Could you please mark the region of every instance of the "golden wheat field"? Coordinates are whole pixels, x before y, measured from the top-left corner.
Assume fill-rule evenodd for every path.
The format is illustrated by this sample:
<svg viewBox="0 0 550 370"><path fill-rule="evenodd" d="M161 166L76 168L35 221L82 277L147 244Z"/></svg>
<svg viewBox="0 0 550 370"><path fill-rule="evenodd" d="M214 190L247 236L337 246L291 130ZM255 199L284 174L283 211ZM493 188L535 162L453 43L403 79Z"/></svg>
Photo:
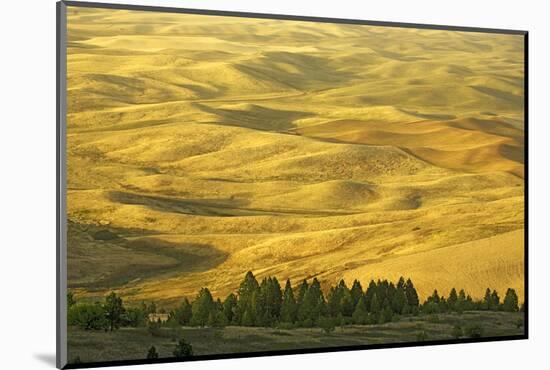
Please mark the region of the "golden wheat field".
<svg viewBox="0 0 550 370"><path fill-rule="evenodd" d="M246 271L295 281L316 276L325 286L343 278L349 282L359 278L365 287L369 279L411 277L423 298L435 288L445 294L453 287L466 289L473 297L481 297L488 286L502 293L511 286L523 301L524 231L524 115L523 36L260 19L68 7L68 77L67 158L68 180L68 286L81 297L99 297L113 289L129 301L154 300L168 305L194 295L199 288L207 285L217 298L235 290Z"/></svg>

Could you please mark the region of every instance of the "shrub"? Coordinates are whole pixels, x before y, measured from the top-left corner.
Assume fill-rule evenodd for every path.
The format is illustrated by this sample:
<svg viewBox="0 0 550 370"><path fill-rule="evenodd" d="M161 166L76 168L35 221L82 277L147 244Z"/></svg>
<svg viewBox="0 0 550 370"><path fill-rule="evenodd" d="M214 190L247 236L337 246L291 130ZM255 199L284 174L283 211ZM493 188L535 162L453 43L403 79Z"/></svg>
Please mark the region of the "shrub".
<svg viewBox="0 0 550 370"><path fill-rule="evenodd" d="M147 354L147 359L158 359L158 357L159 357L155 347L153 346L151 346Z"/></svg>
<svg viewBox="0 0 550 370"><path fill-rule="evenodd" d="M68 325L75 325L85 330L97 330L106 329L108 326L108 322L106 318L104 308L99 304L75 304L68 310Z"/></svg>
<svg viewBox="0 0 550 370"><path fill-rule="evenodd" d="M193 356L193 350L191 344L187 343L184 339L180 339L176 345L176 347L174 351L173 350L173 355L176 357L184 357Z"/></svg>

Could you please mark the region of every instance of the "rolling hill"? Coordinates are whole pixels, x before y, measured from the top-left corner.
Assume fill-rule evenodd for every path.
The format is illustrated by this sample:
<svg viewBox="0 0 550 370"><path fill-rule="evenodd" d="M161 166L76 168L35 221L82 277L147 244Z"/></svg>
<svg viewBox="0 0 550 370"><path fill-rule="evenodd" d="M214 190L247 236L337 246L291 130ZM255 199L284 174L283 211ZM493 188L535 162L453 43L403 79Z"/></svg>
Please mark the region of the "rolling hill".
<svg viewBox="0 0 550 370"><path fill-rule="evenodd" d="M316 276L325 286L340 280L394 278L402 275L413 278L423 298L436 288L446 295L451 287L464 288L475 297L481 297L488 286L500 291L514 287L523 301L524 165L523 78L523 40L521 36L366 26L68 7L68 217L69 221L68 286L81 298L96 298L114 289L128 301L155 300L169 306L207 285L220 298L235 290L246 271L295 281Z"/></svg>

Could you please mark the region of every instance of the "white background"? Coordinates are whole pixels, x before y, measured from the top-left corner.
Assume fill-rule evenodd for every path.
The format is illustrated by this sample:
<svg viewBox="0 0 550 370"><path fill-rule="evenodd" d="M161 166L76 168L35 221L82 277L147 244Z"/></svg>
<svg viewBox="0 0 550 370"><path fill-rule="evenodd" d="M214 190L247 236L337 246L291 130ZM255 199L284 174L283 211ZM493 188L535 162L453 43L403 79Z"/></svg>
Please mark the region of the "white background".
<svg viewBox="0 0 550 370"><path fill-rule="evenodd" d="M12 0L2 2L0 28L1 98L0 125L0 212L1 282L0 369L33 369L54 368L55 359L55 0ZM516 369L531 364L534 369L548 366L548 348L550 308L547 271L550 257L546 228L549 205L549 151L550 67L548 3L540 0L459 0L449 1L401 0L355 1L289 0L267 0L135 1L127 0L126 3L255 12L452 25L530 30L530 108L529 189L530 199L529 222L530 250L530 340L520 341L307 355L258 358L142 366L131 369L254 369L309 368L324 369L353 368L462 369L467 368Z"/></svg>

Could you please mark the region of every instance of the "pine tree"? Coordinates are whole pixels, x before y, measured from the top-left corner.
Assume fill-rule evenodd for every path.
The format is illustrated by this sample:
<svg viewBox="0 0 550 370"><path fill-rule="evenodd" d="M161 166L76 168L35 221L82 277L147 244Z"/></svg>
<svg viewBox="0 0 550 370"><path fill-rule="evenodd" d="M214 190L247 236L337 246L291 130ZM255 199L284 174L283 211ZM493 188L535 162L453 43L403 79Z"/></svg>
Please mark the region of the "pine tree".
<svg viewBox="0 0 550 370"><path fill-rule="evenodd" d="M466 295L464 289L461 289L459 292L456 303L455 304L455 311L461 313L465 310L469 308L467 306Z"/></svg>
<svg viewBox="0 0 550 370"><path fill-rule="evenodd" d="M341 294L340 307L340 311L343 315L348 317L352 315L355 308L350 290L346 288L340 288L342 289Z"/></svg>
<svg viewBox="0 0 550 370"><path fill-rule="evenodd" d="M280 317L282 322L290 323L294 323L296 321L297 307L296 301L294 295L290 280L287 278L284 291Z"/></svg>
<svg viewBox="0 0 550 370"><path fill-rule="evenodd" d="M405 305L409 306L408 305L406 294L404 289L402 288L396 288L391 304L393 312L400 314L405 313Z"/></svg>
<svg viewBox="0 0 550 370"><path fill-rule="evenodd" d="M377 289L376 282L375 284L374 280L371 280L367 289L365 293L365 303L368 309L370 307L373 295L376 293Z"/></svg>
<svg viewBox="0 0 550 370"><path fill-rule="evenodd" d="M405 289L408 303L411 308L412 309L417 308L419 305L419 300L417 292L411 280L412 279L408 279L405 284Z"/></svg>
<svg viewBox="0 0 550 370"><path fill-rule="evenodd" d="M260 293L258 297L258 307L257 318L261 323L262 326L271 326L278 317L279 319L282 301L282 295L279 283L276 278L269 277L263 280L260 286Z"/></svg>
<svg viewBox="0 0 550 370"><path fill-rule="evenodd" d="M367 320L368 314L365 303L365 299L362 295L359 299L354 311L352 315L353 321L355 324L362 325L366 324Z"/></svg>
<svg viewBox="0 0 550 370"><path fill-rule="evenodd" d="M454 310L457 302L458 300L458 296L455 288L453 287L450 292L448 297L447 302L448 305L451 310Z"/></svg>
<svg viewBox="0 0 550 370"><path fill-rule="evenodd" d="M324 308L325 304L323 294L318 280L315 277L308 289L305 293L303 297L301 305L299 305L298 310L298 318L301 322L305 323L306 322L312 325L318 322L319 318L324 312Z"/></svg>
<svg viewBox="0 0 550 370"><path fill-rule="evenodd" d="M516 312L519 310L518 303L518 297L514 289L509 288L506 293L503 303L503 310L505 311L512 312Z"/></svg>
<svg viewBox="0 0 550 370"><path fill-rule="evenodd" d="M336 287L330 287L329 292L327 296L327 309L328 313L331 317L335 317L341 314L341 302L340 304L341 298L341 290Z"/></svg>
<svg viewBox="0 0 550 370"><path fill-rule="evenodd" d="M240 285L237 293L238 297L237 308L235 313L234 322L241 322L245 311L249 310L249 315L252 316L253 315L251 306L253 297L259 289L259 285L256 279L251 271L248 271Z"/></svg>
<svg viewBox="0 0 550 370"><path fill-rule="evenodd" d="M431 297L428 298L428 301L430 301L436 304L439 304L441 300L441 299L439 295L437 290L434 290L434 291Z"/></svg>
<svg viewBox="0 0 550 370"><path fill-rule="evenodd" d="M300 285L298 289L298 295L296 301L297 301L297 305L300 306L303 302L303 300L307 291L308 291L309 286L306 280L304 279Z"/></svg>
<svg viewBox="0 0 550 370"><path fill-rule="evenodd" d="M391 322L393 317L393 313L391 307L387 298L383 302L382 306L382 310L380 314L380 320L379 318L380 323L384 323Z"/></svg>
<svg viewBox="0 0 550 370"><path fill-rule="evenodd" d="M354 280L352 287L350 290L352 301L353 306L356 307L357 303L358 303L360 298L363 297L364 293L361 284L358 280Z"/></svg>
<svg viewBox="0 0 550 370"><path fill-rule="evenodd" d="M106 297L105 302L103 307L105 312L105 316L109 324L109 329L112 331L119 328L122 323L122 318L125 311L123 304L122 299L112 292Z"/></svg>
<svg viewBox="0 0 550 370"><path fill-rule="evenodd" d="M214 310L214 301L212 296L208 288L202 288L195 299L192 304L192 311L191 324L197 326L205 326L208 324L211 312Z"/></svg>
<svg viewBox="0 0 550 370"><path fill-rule="evenodd" d="M392 282L389 282L387 289L386 298L390 304L390 309L391 307L391 303L393 302L394 298L394 297L397 293L397 290L395 286Z"/></svg>
<svg viewBox="0 0 550 370"><path fill-rule="evenodd" d="M223 304L223 314L224 314L226 318L228 323L230 323L234 322L234 320L237 308L237 298L235 294L231 293L226 298Z"/></svg>
<svg viewBox="0 0 550 370"><path fill-rule="evenodd" d="M191 320L192 312L192 307L190 303L186 297L178 308L172 311L169 316L169 320L174 321L183 326L189 324Z"/></svg>
<svg viewBox="0 0 550 370"><path fill-rule="evenodd" d="M381 309L381 306L376 293L375 293L372 298L371 303L369 310L369 312L370 312L376 315L380 313Z"/></svg>
<svg viewBox="0 0 550 370"><path fill-rule="evenodd" d="M244 326L253 326L254 324L254 322L252 316L249 311L250 310L246 310L242 316L241 325Z"/></svg>

